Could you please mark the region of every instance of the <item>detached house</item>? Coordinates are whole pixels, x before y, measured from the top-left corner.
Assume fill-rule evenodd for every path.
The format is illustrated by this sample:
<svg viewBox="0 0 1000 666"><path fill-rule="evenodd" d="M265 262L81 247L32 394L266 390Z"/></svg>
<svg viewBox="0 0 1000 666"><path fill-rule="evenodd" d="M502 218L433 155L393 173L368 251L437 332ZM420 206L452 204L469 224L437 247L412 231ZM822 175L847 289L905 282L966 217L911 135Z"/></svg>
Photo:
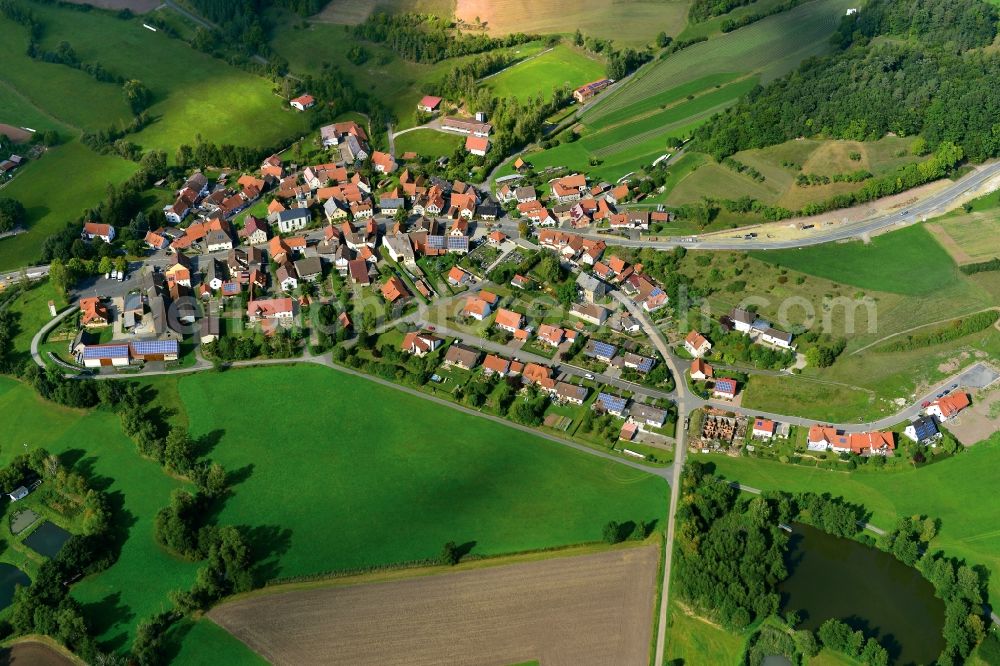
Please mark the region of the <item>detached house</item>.
<svg viewBox="0 0 1000 666"><path fill-rule="evenodd" d="M731 400L735 398L737 391L737 383L734 379L724 378L716 381L713 390L713 397L723 399Z"/></svg>
<svg viewBox="0 0 1000 666"><path fill-rule="evenodd" d="M504 308L499 308L493 325L497 327L512 333L521 329L524 322L524 316L518 313Z"/></svg>
<svg viewBox="0 0 1000 666"><path fill-rule="evenodd" d="M712 347L711 343L703 336L699 332L692 330L685 339L684 344L684 348L692 355L699 358L708 352Z"/></svg>
<svg viewBox="0 0 1000 666"><path fill-rule="evenodd" d="M389 174L395 171L397 167L396 163L391 154L378 151L374 151L371 158L373 166L376 172L385 174Z"/></svg>
<svg viewBox="0 0 1000 666"><path fill-rule="evenodd" d="M92 240L96 238L100 238L107 243L111 243L115 237L115 230L112 225L92 222L86 222L83 227L82 238L86 240Z"/></svg>
<svg viewBox="0 0 1000 666"><path fill-rule="evenodd" d="M752 437L756 439L771 439L774 437L776 429L776 423L770 420L758 417L754 421L752 429Z"/></svg>
<svg viewBox="0 0 1000 666"><path fill-rule="evenodd" d="M955 416L971 404L968 394L964 392L960 392L935 400L927 409L927 414L936 417L938 421L943 422Z"/></svg>
<svg viewBox="0 0 1000 666"><path fill-rule="evenodd" d="M240 230L239 235L248 245L262 245L268 242L269 227L266 221L249 214L245 219L244 227Z"/></svg>
<svg viewBox="0 0 1000 666"><path fill-rule="evenodd" d="M315 99L311 95L305 94L291 100L289 105L300 111L304 111L315 106Z"/></svg>
<svg viewBox="0 0 1000 666"><path fill-rule="evenodd" d="M423 357L435 351L443 344L444 340L436 336L425 330L417 332L410 332L405 335L401 345L401 351L411 354L418 357Z"/></svg>
<svg viewBox="0 0 1000 666"><path fill-rule="evenodd" d="M80 298L79 303L81 315L80 324L85 327L100 327L107 326L110 322L110 315L106 306L102 303L98 297Z"/></svg>
<svg viewBox="0 0 1000 666"><path fill-rule="evenodd" d="M290 321L294 316L294 301L290 298L253 300L248 303L247 310L248 319L252 323L267 320Z"/></svg>
<svg viewBox="0 0 1000 666"><path fill-rule="evenodd" d="M472 370L478 363L480 355L480 351L455 343L447 351L444 358L444 365L458 367L467 370Z"/></svg>

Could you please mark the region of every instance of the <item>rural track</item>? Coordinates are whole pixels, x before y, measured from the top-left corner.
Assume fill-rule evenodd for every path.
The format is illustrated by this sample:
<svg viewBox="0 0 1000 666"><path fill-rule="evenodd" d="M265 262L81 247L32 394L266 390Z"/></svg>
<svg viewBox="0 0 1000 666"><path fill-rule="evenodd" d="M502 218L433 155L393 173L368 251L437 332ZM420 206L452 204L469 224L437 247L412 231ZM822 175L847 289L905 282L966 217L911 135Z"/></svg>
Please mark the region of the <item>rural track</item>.
<svg viewBox="0 0 1000 666"><path fill-rule="evenodd" d="M959 319L976 315L984 312L1000 310L1000 306L992 306L978 310L937 321L928 323L913 327L885 336L854 351L850 355L855 355L872 347L885 342L895 337L913 332L927 327L944 324ZM1000 330L1000 320L994 323L994 327Z"/></svg>

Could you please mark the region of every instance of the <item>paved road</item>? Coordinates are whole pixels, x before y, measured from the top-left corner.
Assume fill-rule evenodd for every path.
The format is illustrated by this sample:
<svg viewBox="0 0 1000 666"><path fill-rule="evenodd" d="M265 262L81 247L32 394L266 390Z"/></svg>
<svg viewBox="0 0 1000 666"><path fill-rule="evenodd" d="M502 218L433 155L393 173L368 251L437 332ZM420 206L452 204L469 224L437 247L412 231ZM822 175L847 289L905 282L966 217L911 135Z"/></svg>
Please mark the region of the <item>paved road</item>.
<svg viewBox="0 0 1000 666"><path fill-rule="evenodd" d="M682 366L678 364L662 334L644 311L622 292L615 290L611 295L626 307L629 311L640 323L644 331L666 362L674 376L677 390L678 419L675 430L675 449L670 482L670 496L665 543L664 564L661 599L658 619L654 666L663 666L664 662L669 600L669 589L671 573L677 510L679 499L680 481L687 449L685 421L689 410Z"/></svg>

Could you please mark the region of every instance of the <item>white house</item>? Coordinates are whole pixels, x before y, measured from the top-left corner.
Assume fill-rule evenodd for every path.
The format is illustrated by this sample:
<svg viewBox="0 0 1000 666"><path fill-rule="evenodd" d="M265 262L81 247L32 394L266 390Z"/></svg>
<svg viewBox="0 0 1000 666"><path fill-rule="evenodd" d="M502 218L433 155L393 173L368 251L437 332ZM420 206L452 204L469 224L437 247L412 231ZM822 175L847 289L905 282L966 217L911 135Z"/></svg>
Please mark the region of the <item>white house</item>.
<svg viewBox="0 0 1000 666"><path fill-rule="evenodd" d="M272 213L269 217L269 221L277 225L281 233L290 233L305 228L311 222L311 214L309 210L304 208L294 208Z"/></svg>
<svg viewBox="0 0 1000 666"><path fill-rule="evenodd" d="M87 240L92 240L96 238L100 238L108 243L112 242L115 237L115 228L111 225L92 222L86 222L83 228L82 237Z"/></svg>
<svg viewBox="0 0 1000 666"><path fill-rule="evenodd" d="M703 336L698 331L692 330L685 339L684 344L684 348L692 355L699 358L711 350L712 346L710 342Z"/></svg>
<svg viewBox="0 0 1000 666"><path fill-rule="evenodd" d="M752 437L756 439L771 439L774 437L776 429L776 422L762 418L756 418L753 425L752 432Z"/></svg>
<svg viewBox="0 0 1000 666"><path fill-rule="evenodd" d="M305 94L290 100L290 106L300 111L304 111L314 106L315 104L315 100L311 95Z"/></svg>

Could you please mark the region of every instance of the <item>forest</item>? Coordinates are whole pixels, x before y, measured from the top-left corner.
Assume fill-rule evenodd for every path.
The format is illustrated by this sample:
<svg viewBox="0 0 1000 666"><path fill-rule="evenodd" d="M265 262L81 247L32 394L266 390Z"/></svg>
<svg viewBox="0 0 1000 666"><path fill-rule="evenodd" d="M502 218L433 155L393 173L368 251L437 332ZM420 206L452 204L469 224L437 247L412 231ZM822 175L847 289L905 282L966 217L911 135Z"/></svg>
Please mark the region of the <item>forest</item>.
<svg viewBox="0 0 1000 666"><path fill-rule="evenodd" d="M855 140L875 140L891 132L901 136L922 136L922 149L928 153L948 141L957 145L969 160L980 161L1000 154L1000 134L992 110L1000 106L1000 91L993 83L1000 75L1000 56L978 49L992 42L997 33L998 9L981 0L876 0L854 15L845 17L831 41L839 48L833 55L808 60L796 71L764 87L756 87L746 99L701 128L695 135L700 148L720 159L744 149L767 147L805 135Z"/></svg>

